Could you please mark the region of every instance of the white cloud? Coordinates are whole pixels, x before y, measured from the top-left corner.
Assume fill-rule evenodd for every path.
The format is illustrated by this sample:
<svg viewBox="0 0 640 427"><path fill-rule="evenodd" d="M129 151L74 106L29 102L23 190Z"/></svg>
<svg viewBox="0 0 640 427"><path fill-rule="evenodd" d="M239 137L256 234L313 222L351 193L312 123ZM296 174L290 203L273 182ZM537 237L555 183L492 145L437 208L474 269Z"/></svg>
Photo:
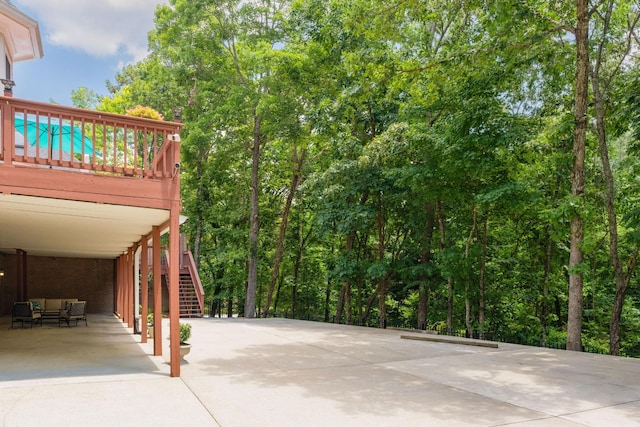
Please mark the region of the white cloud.
<svg viewBox="0 0 640 427"><path fill-rule="evenodd" d="M97 57L124 55L135 62L147 54L147 34L153 27L154 11L158 4L167 3L162 0L11 0L15 6L39 22L42 37L52 44L80 50Z"/></svg>

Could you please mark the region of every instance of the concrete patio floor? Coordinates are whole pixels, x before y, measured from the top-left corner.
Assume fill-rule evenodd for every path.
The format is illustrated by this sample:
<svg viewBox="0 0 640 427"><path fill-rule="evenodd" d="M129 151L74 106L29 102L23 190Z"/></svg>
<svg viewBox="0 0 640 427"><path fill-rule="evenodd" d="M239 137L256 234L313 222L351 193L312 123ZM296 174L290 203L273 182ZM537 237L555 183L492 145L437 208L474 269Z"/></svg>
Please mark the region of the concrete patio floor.
<svg viewBox="0 0 640 427"><path fill-rule="evenodd" d="M112 315L90 315L89 327L61 328L52 323L41 328L9 330L10 318L0 318L0 427L63 426L79 423L93 427L110 426L315 426L640 426L640 360L502 344L495 348L401 339L405 332L280 319L182 319L193 325L192 350L181 366L181 378L169 378L167 339L163 339L164 357L152 356L152 342L145 344Z"/></svg>

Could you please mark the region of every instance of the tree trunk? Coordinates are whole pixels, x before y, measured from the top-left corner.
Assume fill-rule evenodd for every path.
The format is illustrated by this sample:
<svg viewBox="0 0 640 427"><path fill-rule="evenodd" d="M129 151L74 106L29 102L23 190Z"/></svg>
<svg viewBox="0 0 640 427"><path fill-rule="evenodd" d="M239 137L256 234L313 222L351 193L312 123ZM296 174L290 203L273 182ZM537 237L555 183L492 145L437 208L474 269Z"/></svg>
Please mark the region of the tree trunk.
<svg viewBox="0 0 640 427"><path fill-rule="evenodd" d="M193 256L195 264L196 270L199 271L200 269L200 252L202 236L202 232L204 221L202 216L199 212L197 222L196 230L194 238L194 245Z"/></svg>
<svg viewBox="0 0 640 427"><path fill-rule="evenodd" d="M386 329L387 325L386 310L386 300L387 282L386 278L380 282L380 289L378 301L379 301L379 327L382 329Z"/></svg>
<svg viewBox="0 0 640 427"><path fill-rule="evenodd" d="M353 324L352 310L351 295L351 281L348 281L346 284L344 299L345 317L345 321L347 325Z"/></svg>
<svg viewBox="0 0 640 427"><path fill-rule="evenodd" d="M621 338L620 329L620 321L626 293L628 289L632 274L637 262L639 251L638 247L636 247L628 262L627 271L625 278L619 286L616 281L616 289L610 322L610 354L615 355L619 354Z"/></svg>
<svg viewBox="0 0 640 427"><path fill-rule="evenodd" d="M200 253L202 237L202 231L204 227L204 220L203 209L200 201L204 199L203 180L205 166L208 160L209 154L209 149L208 149L200 155L196 164L196 170L198 178L198 183L196 195L197 205L197 219L195 235L193 241L193 255L197 270L200 270Z"/></svg>
<svg viewBox="0 0 640 427"><path fill-rule="evenodd" d="M277 309L279 302L279 300L281 293L282 284L284 280L281 275L280 277L277 284L277 288L275 291L274 305L274 309L273 310L276 316L277 316Z"/></svg>
<svg viewBox="0 0 640 427"><path fill-rule="evenodd" d="M357 311L356 316L357 314L358 319L361 319L363 315L363 281L361 280L357 280L356 282L357 286L356 297L356 303ZM362 325L363 324L359 323L358 324L362 326Z"/></svg>
<svg viewBox="0 0 640 427"><path fill-rule="evenodd" d="M297 286L300 268L302 260L302 241L298 249L294 266L293 282L292 291L292 318L295 318L296 305L297 301Z"/></svg>
<svg viewBox="0 0 640 427"><path fill-rule="evenodd" d="M306 248L306 243L312 234L313 230L313 227L311 227L306 235L303 235L303 223L300 221L298 236L298 247L296 253L296 258L294 264L294 271L292 293L292 318L295 318L297 298L297 287L300 269L302 262L305 246Z"/></svg>
<svg viewBox="0 0 640 427"><path fill-rule="evenodd" d="M545 251L545 255L543 279L543 297L541 315L542 336L541 342L544 347L546 344L548 329L549 297L549 284L553 247L553 241L550 232L547 238L547 243Z"/></svg>
<svg viewBox="0 0 640 427"><path fill-rule="evenodd" d="M336 309L336 316L334 320L335 323L340 323L343 312L346 306L347 315L346 313L346 323L350 325L351 317L350 284L351 280L349 277L342 286L339 297ZM354 244L357 236L355 231L351 231L347 236L345 247L345 253L349 255L353 250ZM368 193L365 194L361 200L362 205L368 197Z"/></svg>
<svg viewBox="0 0 640 427"><path fill-rule="evenodd" d="M227 316L228 318L232 318L233 316L233 298L231 297L229 297L227 301Z"/></svg>
<svg viewBox="0 0 640 427"><path fill-rule="evenodd" d="M329 278L327 278L327 282L325 290L325 297L324 318L324 322L327 323L329 322L330 310L329 310L331 291L331 282Z"/></svg>
<svg viewBox="0 0 640 427"><path fill-rule="evenodd" d="M467 266L467 275L465 283L465 315L466 337L473 337L473 333L471 323L471 309L470 286L472 278L471 277L471 266L469 260L469 255L470 247L473 237L476 232L477 222L477 208L474 204L472 215L472 226L465 247L465 259Z"/></svg>
<svg viewBox="0 0 640 427"><path fill-rule="evenodd" d="M433 203L428 203L426 209L426 221L424 235L422 255L420 262L426 266L432 262L432 257L431 244L435 222L435 208ZM426 274L423 274L420 280L419 291L418 311L417 320L417 329L421 330L425 330L427 326L427 321L429 294L429 279Z"/></svg>
<svg viewBox="0 0 640 427"><path fill-rule="evenodd" d="M334 323L339 324L341 323L342 316L345 302L345 295L347 291L348 283L345 282L342 287L339 294L336 309L336 314L334 319Z"/></svg>
<svg viewBox="0 0 640 427"><path fill-rule="evenodd" d="M297 283L294 282L293 286L292 287L292 313L291 318L294 319L296 318L297 302Z"/></svg>
<svg viewBox="0 0 640 427"><path fill-rule="evenodd" d="M350 284L351 278L347 278L340 291L336 308L336 314L334 319L334 323L339 324L341 321L343 313L346 307L347 314L346 315L346 323L350 325L351 317L351 306L350 296L351 288ZM350 256L353 250L354 244L357 236L356 231L353 230L347 235L345 247L345 255ZM364 205L368 198L370 192L365 191L360 201L360 205Z"/></svg>
<svg viewBox="0 0 640 427"><path fill-rule="evenodd" d="M552 263L555 258L553 249L555 245L553 237L553 229L551 224L546 227L545 234L547 241L545 252L545 257L543 277L543 294L542 315L541 319L542 327L542 337L541 342L546 345L547 336L549 324L548 314L554 312L551 306L552 300L549 295L550 271L551 273ZM553 191L553 206L557 208L557 203L561 189L562 182L560 168L556 169L556 178L555 187ZM555 313L557 317L555 324L558 329L562 328L564 324L561 314L561 309L557 295L554 298Z"/></svg>
<svg viewBox="0 0 640 427"><path fill-rule="evenodd" d="M448 335L453 335L453 279L449 276L447 279L447 331ZM436 205L436 210L440 234L440 250L443 251L446 243L445 234L444 219L439 201Z"/></svg>
<svg viewBox="0 0 640 427"><path fill-rule="evenodd" d="M485 339L485 331L484 327L485 317L485 287L486 265L487 244L488 238L488 215L484 217L482 233L482 248L480 264L479 291L479 309L478 313L479 331L479 339Z"/></svg>
<svg viewBox="0 0 640 427"><path fill-rule="evenodd" d="M362 326L366 326L368 319L369 314L374 302L378 299L379 306L379 310L384 310L386 305L381 297L383 291L385 290L392 275L392 271L388 271L385 275L378 283L374 291L367 300L367 302L362 314L359 319L359 324ZM381 315L379 321L379 327L383 329L386 328L386 317Z"/></svg>
<svg viewBox="0 0 640 427"><path fill-rule="evenodd" d="M583 259L582 245L584 236L584 225L581 211L585 188L584 168L586 145L587 108L588 94L588 76L589 66L588 43L589 39L588 30L589 21L588 8L588 0L577 0L576 16L577 20L575 31L577 66L575 102L575 117L573 151L574 161L572 175L572 196L576 199L577 209L570 223L569 291L566 350L582 351L581 335L582 319L583 285L583 276L581 270Z"/></svg>
<svg viewBox="0 0 640 427"><path fill-rule="evenodd" d="M417 317L417 321L416 328L419 330L426 330L427 326L428 303L429 299L429 287L427 283L425 283L420 285L419 290L418 308Z"/></svg>
<svg viewBox="0 0 640 427"><path fill-rule="evenodd" d="M614 275L616 290L610 321L610 355L619 355L621 337L620 332L620 320L625 297L637 254L637 249L629 260L627 272L625 274L619 254L617 216L615 205L615 182L608 155L608 143L606 131L606 110L603 93L600 84L600 69L602 64L606 37L607 37L615 1L610 1L604 14L600 16L603 21L602 37L597 49L591 77L596 115L596 127L605 184L605 192L604 201L607 217L609 240L609 256Z"/></svg>
<svg viewBox="0 0 640 427"><path fill-rule="evenodd" d="M343 285L340 292L337 304L336 312L336 316L334 320L335 324L341 323L343 312L345 315L345 323L350 325L352 321L351 304L351 300L350 296L351 290L351 284L348 279Z"/></svg>
<svg viewBox="0 0 640 427"><path fill-rule="evenodd" d="M383 262L385 257L386 236L385 235L385 222L382 195L379 191L376 198L377 200L376 226L378 237L378 262ZM379 327L386 330L387 319L386 318L386 299L387 285L390 275L390 271L388 271L383 279L379 281L378 289L379 288L378 296L379 306Z"/></svg>
<svg viewBox="0 0 640 427"><path fill-rule="evenodd" d="M244 314L246 318L255 318L258 260L259 213L259 163L261 148L261 116L254 114L253 143L251 148L252 160L251 175L250 220L249 253L248 278L248 283L245 302Z"/></svg>
<svg viewBox="0 0 640 427"><path fill-rule="evenodd" d="M222 303L222 299L220 299L219 295L220 295L222 291L222 287L219 281L215 283L213 297L211 301L211 312L210 317L214 317L216 313L219 313L221 308Z"/></svg>
<svg viewBox="0 0 640 427"><path fill-rule="evenodd" d="M301 180L301 175L305 154L304 149L300 157L298 156L297 147L293 147L292 160L294 165L294 169L286 201L282 214L282 218L274 258L274 262L271 279L269 286L265 305L262 317L266 318L268 316L275 285L278 279L280 271L280 267L284 250L284 245L288 222L289 215L294 197Z"/></svg>
<svg viewBox="0 0 640 427"><path fill-rule="evenodd" d="M454 300L453 295L453 281L452 277L448 277L447 280L447 331L448 335L453 335L453 304Z"/></svg>
<svg viewBox="0 0 640 427"><path fill-rule="evenodd" d="M331 279L331 275L327 273L327 279L325 289L324 317L324 322L330 322L330 304L332 300L331 296L332 284ZM329 254L330 254L328 263L327 268L328 271L332 271L335 269L335 265L333 261L335 253L335 247L332 240Z"/></svg>
<svg viewBox="0 0 640 427"><path fill-rule="evenodd" d="M379 286L377 286L373 293L370 295L367 301L366 306L359 320L360 327L361 326L366 326L371 307L372 307L374 302L378 296L379 292Z"/></svg>
<svg viewBox="0 0 640 427"><path fill-rule="evenodd" d="M618 245L618 233L617 218L615 206L615 200L614 179L608 155L608 146L605 128L605 115L603 99L600 91L597 73L599 62L597 60L592 84L596 114L596 127L599 144L605 187L604 203L607 215L607 220L609 239L609 257L614 276L616 291L610 322L610 355L618 355L620 347L620 318L628 283L626 280L619 254Z"/></svg>

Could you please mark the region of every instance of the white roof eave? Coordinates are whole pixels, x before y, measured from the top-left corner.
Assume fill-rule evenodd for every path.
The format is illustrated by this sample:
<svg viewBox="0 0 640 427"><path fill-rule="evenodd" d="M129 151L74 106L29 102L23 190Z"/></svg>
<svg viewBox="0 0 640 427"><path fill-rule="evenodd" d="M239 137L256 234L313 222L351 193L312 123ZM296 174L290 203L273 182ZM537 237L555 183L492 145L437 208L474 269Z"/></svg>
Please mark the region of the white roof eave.
<svg viewBox="0 0 640 427"><path fill-rule="evenodd" d="M44 56L40 31L38 22L22 12L6 1L0 0L0 31L4 37L10 59L14 62L40 58Z"/></svg>

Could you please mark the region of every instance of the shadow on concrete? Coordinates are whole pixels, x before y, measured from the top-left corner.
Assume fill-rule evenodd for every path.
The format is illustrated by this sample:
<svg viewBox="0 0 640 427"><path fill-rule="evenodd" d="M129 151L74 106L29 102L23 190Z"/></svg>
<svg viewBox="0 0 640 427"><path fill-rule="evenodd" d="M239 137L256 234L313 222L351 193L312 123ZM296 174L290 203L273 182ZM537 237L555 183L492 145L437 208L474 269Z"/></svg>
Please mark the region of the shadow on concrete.
<svg viewBox="0 0 640 427"><path fill-rule="evenodd" d="M520 345L498 350L449 344L400 340L400 332L278 319L200 319L191 321L194 331L191 365L183 370L183 379L198 395L205 394L211 396L209 410L222 420L224 409L215 402L227 401L236 393L249 403L244 411L258 416L262 411L288 414L286 418L277 421L289 425L306 421L307 425L323 425L331 421L348 419L357 424L367 419L375 419L381 425L421 425L425 423L446 420L449 425L493 425L551 418L574 410L574 397L580 387L568 387L569 377L566 383L548 382L551 376L562 377L562 371L571 365L549 353L543 355L527 354ZM544 396L543 402L554 402L554 408L531 404ZM548 375L540 375L545 369L536 368L534 361L540 366L553 366ZM609 399L605 402L594 401L590 408L611 404ZM316 414L321 423L309 422L310 414ZM243 425L230 417L230 425ZM566 410L545 411L553 408Z"/></svg>

